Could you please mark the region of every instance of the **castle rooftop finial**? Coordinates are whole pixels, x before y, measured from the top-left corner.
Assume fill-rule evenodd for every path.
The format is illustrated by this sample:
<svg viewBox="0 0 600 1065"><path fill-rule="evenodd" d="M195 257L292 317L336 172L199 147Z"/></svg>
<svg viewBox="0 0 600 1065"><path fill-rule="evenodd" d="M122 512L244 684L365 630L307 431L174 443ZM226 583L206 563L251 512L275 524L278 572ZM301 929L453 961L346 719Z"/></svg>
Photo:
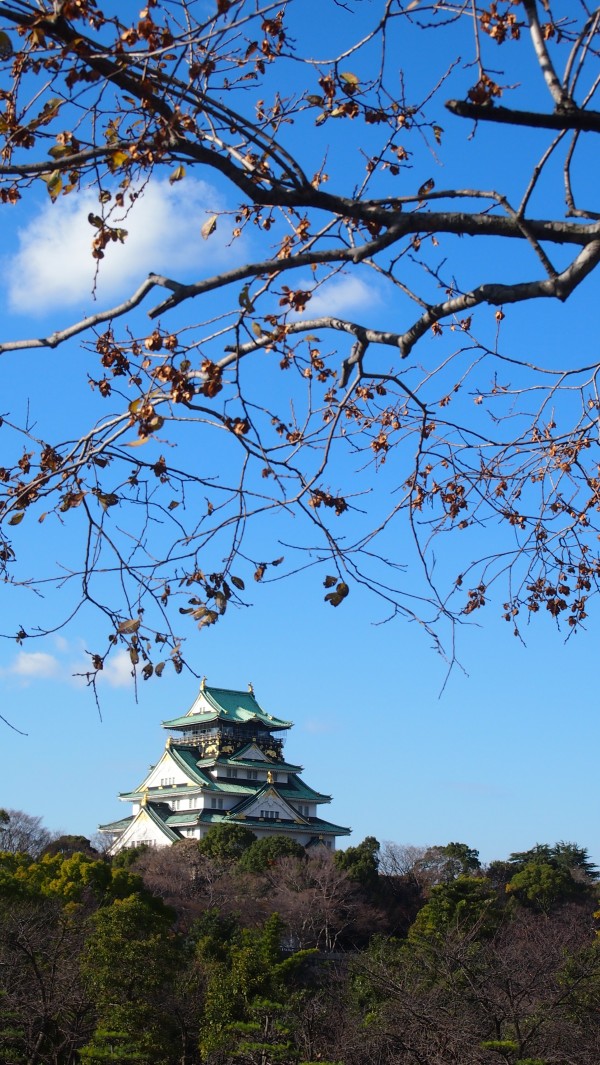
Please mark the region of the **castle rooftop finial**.
<svg viewBox="0 0 600 1065"><path fill-rule="evenodd" d="M248 690L250 694L254 694L254 688L252 682L249 682L248 685Z"/></svg>
<svg viewBox="0 0 600 1065"><path fill-rule="evenodd" d="M201 681L200 688L201 691L204 691L206 686L206 676L203 676Z"/></svg>

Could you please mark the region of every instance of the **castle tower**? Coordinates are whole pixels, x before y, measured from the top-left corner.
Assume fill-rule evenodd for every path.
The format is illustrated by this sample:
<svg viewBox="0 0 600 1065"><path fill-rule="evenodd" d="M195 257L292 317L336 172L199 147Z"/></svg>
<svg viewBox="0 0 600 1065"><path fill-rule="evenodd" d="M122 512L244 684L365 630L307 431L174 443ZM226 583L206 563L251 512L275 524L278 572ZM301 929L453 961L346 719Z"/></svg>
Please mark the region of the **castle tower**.
<svg viewBox="0 0 600 1065"><path fill-rule="evenodd" d="M301 766L288 763L283 756L284 734L293 724L266 713L257 702L251 684L246 692L206 686L204 680L197 697L187 714L164 722L162 726L171 732L162 755L136 789L121 794L119 799L132 803L132 815L121 820L100 826L100 831L112 836L111 853L139 845L165 846L186 838L202 839L212 825L222 822L246 826L257 836L288 835L305 847L320 844L334 850L336 836L349 835L350 829L333 824L317 816L320 806L331 801L331 797L313 790L300 779Z"/></svg>

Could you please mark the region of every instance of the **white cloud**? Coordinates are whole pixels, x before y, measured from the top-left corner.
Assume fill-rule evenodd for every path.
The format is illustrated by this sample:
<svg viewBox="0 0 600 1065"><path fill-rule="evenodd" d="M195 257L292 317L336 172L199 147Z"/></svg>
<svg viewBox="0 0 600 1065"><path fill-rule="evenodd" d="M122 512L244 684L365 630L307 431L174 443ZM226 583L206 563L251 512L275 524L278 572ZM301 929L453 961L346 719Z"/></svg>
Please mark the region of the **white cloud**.
<svg viewBox="0 0 600 1065"><path fill-rule="evenodd" d="M45 679L58 677L62 670L59 662L53 655L43 652L29 652L21 651L10 665L0 670L1 675L14 676L26 681L38 679Z"/></svg>
<svg viewBox="0 0 600 1065"><path fill-rule="evenodd" d="M99 683L105 683L114 688L121 688L133 686L132 664L128 653L124 651L118 651L107 659L106 663L103 670L98 676Z"/></svg>
<svg viewBox="0 0 600 1065"><path fill-rule="evenodd" d="M312 318L324 315L332 315L341 316L348 312L354 314L358 309L375 306L380 302L379 292L374 287L355 275L345 275L325 282L315 293L307 305L304 314L297 318L307 317ZM306 283L295 287L311 288L311 283Z"/></svg>
<svg viewBox="0 0 600 1065"><path fill-rule="evenodd" d="M122 212L115 213L109 224L127 229L128 235L124 243L110 243L100 264L97 294L99 298L126 298L150 272L174 274L177 280L193 269L195 277L209 257L211 271L226 259L238 258L237 243L228 249L229 231L223 223L206 242L200 235L201 227L211 213L223 207L222 199L211 186L192 177L170 185L168 180L152 180L124 218ZM19 233L17 253L2 264L10 309L18 313L40 314L51 308L76 306L82 314L89 312L92 306L92 291L96 264L90 252L95 231L88 221L88 214L99 214L99 202L94 194L86 192L59 198L53 205L50 201Z"/></svg>
<svg viewBox="0 0 600 1065"><path fill-rule="evenodd" d="M79 687L86 686L86 676L91 668L89 656L79 657L78 653L69 653L70 649L66 640L61 650L67 654L62 661L51 653L22 651L17 654L13 661L0 669L0 677L11 678L23 686L34 682L51 680ZM98 683L113 688L125 688L133 685L132 666L128 653L122 649L107 658L104 669L98 674Z"/></svg>

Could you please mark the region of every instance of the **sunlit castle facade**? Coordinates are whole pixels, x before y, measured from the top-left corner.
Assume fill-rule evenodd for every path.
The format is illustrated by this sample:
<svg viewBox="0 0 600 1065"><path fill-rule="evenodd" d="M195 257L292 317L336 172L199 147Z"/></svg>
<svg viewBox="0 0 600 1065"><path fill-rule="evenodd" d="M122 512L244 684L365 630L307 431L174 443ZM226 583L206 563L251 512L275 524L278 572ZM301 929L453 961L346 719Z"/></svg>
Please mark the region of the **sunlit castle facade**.
<svg viewBox="0 0 600 1065"><path fill-rule="evenodd" d="M303 767L287 763L283 754L285 732L293 724L266 713L257 702L251 684L247 692L210 687L203 681L196 700L186 715L162 723L171 732L162 755L137 788L119 795L121 800L132 804L132 815L99 828L112 838L110 853L139 845L166 846L187 838L202 839L213 824L224 823L246 826L258 837L288 835L305 847L323 845L334 850L336 837L350 834L350 829L333 824L319 816L319 808L332 798L307 786L299 776Z"/></svg>

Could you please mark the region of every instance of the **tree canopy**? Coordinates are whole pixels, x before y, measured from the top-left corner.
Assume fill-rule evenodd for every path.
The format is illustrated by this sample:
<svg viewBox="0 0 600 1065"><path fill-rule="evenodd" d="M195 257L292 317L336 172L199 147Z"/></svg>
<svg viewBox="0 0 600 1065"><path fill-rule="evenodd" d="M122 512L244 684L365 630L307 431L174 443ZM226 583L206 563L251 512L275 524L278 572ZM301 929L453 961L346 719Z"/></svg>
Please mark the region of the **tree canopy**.
<svg viewBox="0 0 600 1065"><path fill-rule="evenodd" d="M379 873L380 881L404 881L411 913L399 912L399 893L374 892L370 876L363 876L366 856L378 856L377 842L371 835L351 851L348 871L340 870L333 854L322 847L299 858L285 853L251 872L243 867L251 848L221 866L229 886L218 902L206 867L214 860L202 856L195 841L133 854L134 869L81 853L33 855L0 851L0 1059L8 1065L72 1065L121 1061L152 1065L295 1065L333 1062L355 1065L376 1059L382 1065L526 1065L597 1065L600 1030L600 938L598 934L598 885L572 859L586 860L586 850L574 843L541 844L503 864L513 867L514 890L480 875L467 844L448 843L448 854L471 855L471 869L414 892L412 873ZM569 851L570 865L551 865L548 859Z"/></svg>
<svg viewBox="0 0 600 1065"><path fill-rule="evenodd" d="M309 568L316 595L341 608L356 581L383 598L386 614L418 619L435 638L492 600L517 633L528 617L543 610L575 630L585 619L600 575L597 356L580 345L580 319L600 257L600 232L590 140L600 129L596 100L599 17L588 5L545 1L320 3L318 36L306 0L221 0L207 5L150 0L144 10L92 0L5 0L0 9L0 198L4 211L41 213L74 200L85 213L98 284L125 249L139 203L155 189L159 206L180 188L179 210L206 250L201 270L166 276L152 266L113 304L97 302L82 318L56 315L48 333L1 339L5 379L0 476L0 567L14 588L61 588L67 606L58 622L54 609L10 630L20 640L59 625L83 607L98 609L110 623L108 643L90 651L90 678L101 669L111 648L122 643L145 678L182 664L186 626L212 626L257 583ZM453 564L439 564L435 547L452 533ZM69 388L68 425L54 395ZM419 584L403 572L415 562L422 568ZM15 279L26 306L28 278ZM36 548L39 536L50 537L51 551ZM571 300L574 310L548 310Z"/></svg>

